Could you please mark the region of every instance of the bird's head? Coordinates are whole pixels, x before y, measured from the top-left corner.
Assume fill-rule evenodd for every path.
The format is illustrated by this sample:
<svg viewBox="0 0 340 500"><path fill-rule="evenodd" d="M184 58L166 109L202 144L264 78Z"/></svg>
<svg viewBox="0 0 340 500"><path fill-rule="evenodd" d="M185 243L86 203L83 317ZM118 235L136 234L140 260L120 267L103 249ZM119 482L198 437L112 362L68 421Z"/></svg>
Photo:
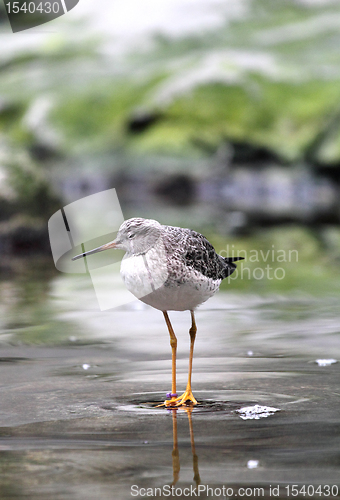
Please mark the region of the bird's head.
<svg viewBox="0 0 340 500"><path fill-rule="evenodd" d="M124 249L128 255L137 255L145 253L155 245L161 236L162 228L161 224L154 220L139 218L133 218L126 221L120 226L116 239L114 240L115 244L115 248Z"/></svg>
<svg viewBox="0 0 340 500"><path fill-rule="evenodd" d="M72 258L72 260L75 260L85 256L113 248L124 250L129 255L140 255L145 253L153 247L154 247L161 236L162 230L161 224L154 220L150 219L137 218L133 218L123 222L119 229L115 240L87 252L85 252Z"/></svg>

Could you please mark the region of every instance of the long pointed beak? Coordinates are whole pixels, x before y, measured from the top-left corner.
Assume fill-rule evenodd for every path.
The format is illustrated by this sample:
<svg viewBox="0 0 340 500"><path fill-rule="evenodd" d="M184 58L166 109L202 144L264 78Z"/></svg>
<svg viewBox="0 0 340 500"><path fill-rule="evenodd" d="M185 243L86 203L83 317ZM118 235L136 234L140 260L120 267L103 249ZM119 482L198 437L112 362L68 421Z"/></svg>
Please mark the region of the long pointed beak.
<svg viewBox="0 0 340 500"><path fill-rule="evenodd" d="M76 260L83 257L109 249L118 247L117 246L115 242L116 241L113 241L96 248L78 255L72 258L72 261Z"/></svg>

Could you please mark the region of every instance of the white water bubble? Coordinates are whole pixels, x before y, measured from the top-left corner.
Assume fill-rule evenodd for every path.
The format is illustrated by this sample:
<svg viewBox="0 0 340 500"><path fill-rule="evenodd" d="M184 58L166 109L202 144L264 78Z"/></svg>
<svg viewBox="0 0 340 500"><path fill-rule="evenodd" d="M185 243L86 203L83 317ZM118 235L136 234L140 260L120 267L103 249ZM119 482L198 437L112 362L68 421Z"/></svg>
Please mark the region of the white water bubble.
<svg viewBox="0 0 340 500"><path fill-rule="evenodd" d="M321 367L329 366L335 363L337 363L337 360L335 359L317 359L315 362Z"/></svg>
<svg viewBox="0 0 340 500"><path fill-rule="evenodd" d="M254 419L266 418L274 414L275 412L280 411L280 409L272 407L257 405L252 406L244 407L237 411L240 415L240 416L243 420Z"/></svg>

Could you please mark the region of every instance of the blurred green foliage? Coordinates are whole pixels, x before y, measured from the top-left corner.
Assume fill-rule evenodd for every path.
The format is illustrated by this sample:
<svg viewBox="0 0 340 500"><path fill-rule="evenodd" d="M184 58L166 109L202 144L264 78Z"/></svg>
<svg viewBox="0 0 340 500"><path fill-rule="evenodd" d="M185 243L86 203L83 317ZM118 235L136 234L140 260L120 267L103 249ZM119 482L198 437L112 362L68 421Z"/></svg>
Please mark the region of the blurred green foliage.
<svg viewBox="0 0 340 500"><path fill-rule="evenodd" d="M139 155L178 154L184 157L204 156L217 149L222 140L236 140L267 147L288 163L305 157L314 143L324 134L313 151L314 159L325 164L336 164L340 158L340 122L338 118L340 95L340 30L339 26L340 6L337 2L309 4L291 0L253 0L247 4L248 10L243 17L214 29L172 38L159 34L147 45L142 39L140 45L125 53L102 52L102 44L115 44L114 40L82 35L86 25L69 26L65 32L44 37L40 44L29 44L20 50L4 51L0 57L2 76L0 83L0 130L2 135L25 145L46 139L26 118L38 99L45 97L49 104L41 118L41 124L55 133L54 146L69 153L119 149ZM160 115L160 119L140 133L131 133L127 125L132 116L142 113Z"/></svg>

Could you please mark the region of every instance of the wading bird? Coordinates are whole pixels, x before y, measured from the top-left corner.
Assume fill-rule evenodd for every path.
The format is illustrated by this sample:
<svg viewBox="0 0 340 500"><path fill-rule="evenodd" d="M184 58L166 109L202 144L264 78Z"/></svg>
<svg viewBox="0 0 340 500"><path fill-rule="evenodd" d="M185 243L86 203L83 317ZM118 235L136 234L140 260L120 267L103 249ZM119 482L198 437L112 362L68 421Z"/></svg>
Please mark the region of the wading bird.
<svg viewBox="0 0 340 500"><path fill-rule="evenodd" d="M191 390L191 381L194 344L197 330L195 321L194 310L200 305L216 293L222 280L230 275L236 268L235 262L243 257L235 257L225 258L217 254L214 248L204 236L192 230L183 228L163 225L153 219L133 218L124 222L120 227L115 240L89 251L76 256L72 260L113 248L122 249L126 252L121 263L121 275L128 290L141 301L163 312L170 336L170 343L172 350L172 389L163 405L170 407L188 404L198 404ZM169 310L182 311L189 310L191 314L190 345L188 380L185 392L179 397L176 392L176 361L177 339L168 315Z"/></svg>

